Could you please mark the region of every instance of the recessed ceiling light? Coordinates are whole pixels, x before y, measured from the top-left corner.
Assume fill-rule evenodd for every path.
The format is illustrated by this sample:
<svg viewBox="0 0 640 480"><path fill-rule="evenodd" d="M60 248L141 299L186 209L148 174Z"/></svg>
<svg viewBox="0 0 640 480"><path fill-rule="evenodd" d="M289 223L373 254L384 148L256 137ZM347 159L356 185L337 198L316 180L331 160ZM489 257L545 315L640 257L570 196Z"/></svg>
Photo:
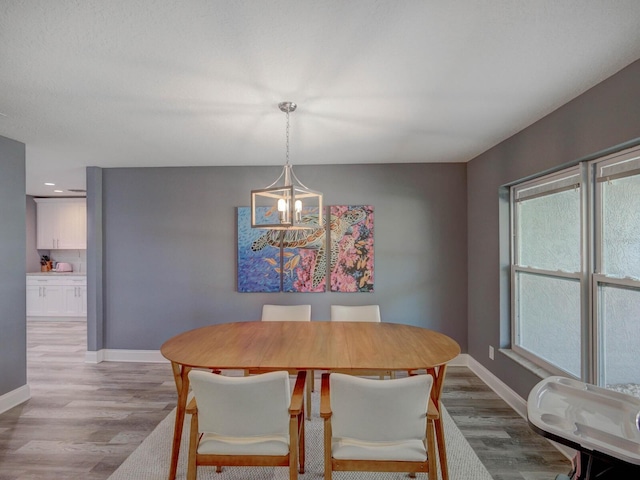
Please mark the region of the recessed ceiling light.
<svg viewBox="0 0 640 480"><path fill-rule="evenodd" d="M54 186L55 184L56 183L45 182L44 185L50 186Z"/></svg>
<svg viewBox="0 0 640 480"><path fill-rule="evenodd" d="M63 190L59 190L58 189L54 190L54 193L63 193Z"/></svg>

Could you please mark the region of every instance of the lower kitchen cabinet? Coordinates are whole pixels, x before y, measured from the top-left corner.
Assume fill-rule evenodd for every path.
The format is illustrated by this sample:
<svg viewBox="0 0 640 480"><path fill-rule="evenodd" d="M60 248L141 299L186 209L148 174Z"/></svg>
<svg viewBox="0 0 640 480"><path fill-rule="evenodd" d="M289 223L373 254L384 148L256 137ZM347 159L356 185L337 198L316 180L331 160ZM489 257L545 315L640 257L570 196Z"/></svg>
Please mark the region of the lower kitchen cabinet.
<svg viewBox="0 0 640 480"><path fill-rule="evenodd" d="M45 283L36 286L32 285L27 285L27 316L59 316L63 315L62 298L62 287Z"/></svg>
<svg viewBox="0 0 640 480"><path fill-rule="evenodd" d="M85 276L78 276L49 274L42 275L27 276L27 295L26 304L27 316L58 317L85 317L87 312L86 301L86 295L87 289Z"/></svg>
<svg viewBox="0 0 640 480"><path fill-rule="evenodd" d="M63 307L64 307L64 316L86 316L86 292L87 290L86 285L69 285L63 286L63 290L62 294L64 299Z"/></svg>

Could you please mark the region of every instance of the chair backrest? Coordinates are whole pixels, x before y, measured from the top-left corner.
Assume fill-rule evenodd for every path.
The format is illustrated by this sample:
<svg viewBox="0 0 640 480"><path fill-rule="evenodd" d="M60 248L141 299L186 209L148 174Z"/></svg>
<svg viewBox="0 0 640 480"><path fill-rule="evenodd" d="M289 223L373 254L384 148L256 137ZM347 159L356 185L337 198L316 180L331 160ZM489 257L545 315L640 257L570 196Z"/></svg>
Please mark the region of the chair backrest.
<svg viewBox="0 0 640 480"><path fill-rule="evenodd" d="M274 305L264 304L262 310L262 321L311 321L311 305Z"/></svg>
<svg viewBox="0 0 640 480"><path fill-rule="evenodd" d="M385 380L371 379L336 373L331 373L330 378L330 397L332 433L333 437L345 437L367 441L394 441L414 439L424 439L426 435L427 410L433 379L431 375L418 375L399 379Z"/></svg>
<svg viewBox="0 0 640 480"><path fill-rule="evenodd" d="M243 377L230 377L193 369L189 374L198 409L198 422L200 431L238 437L262 435L279 435L289 437L289 426L290 386L288 373L283 371L272 372L259 375Z"/></svg>
<svg viewBox="0 0 640 480"><path fill-rule="evenodd" d="M331 305L331 321L341 321L364 322L379 322L381 321L379 305L353 306Z"/></svg>

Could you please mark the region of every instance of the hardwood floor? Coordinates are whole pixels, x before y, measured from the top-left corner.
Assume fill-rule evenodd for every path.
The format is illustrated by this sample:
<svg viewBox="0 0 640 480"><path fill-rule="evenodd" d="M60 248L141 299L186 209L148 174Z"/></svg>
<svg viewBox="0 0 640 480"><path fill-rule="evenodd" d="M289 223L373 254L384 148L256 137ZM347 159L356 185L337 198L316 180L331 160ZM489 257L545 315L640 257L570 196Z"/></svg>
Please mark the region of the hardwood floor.
<svg viewBox="0 0 640 480"><path fill-rule="evenodd" d="M0 416L0 480L105 480L175 406L175 388L168 364L140 364L105 362L96 365L84 363L86 343L86 325L82 322L59 322L29 321L28 326L28 377L32 399ZM495 480L533 480L554 479L557 473L569 473L570 463L544 439L531 431L526 422L466 367L449 367L442 400L450 414Z"/></svg>
<svg viewBox="0 0 640 480"><path fill-rule="evenodd" d="M0 480L52 479L95 480L107 478L175 406L175 387L168 364L133 364L105 362L95 365L84 363L86 347L86 324L82 322L54 322L35 321L28 323L28 378L32 399L0 416Z"/></svg>
<svg viewBox="0 0 640 480"><path fill-rule="evenodd" d="M531 430L526 421L470 370L465 367L448 367L445 382L442 401L455 422L482 462L495 480L554 480L557 474L569 474L572 465L562 454L545 439Z"/></svg>

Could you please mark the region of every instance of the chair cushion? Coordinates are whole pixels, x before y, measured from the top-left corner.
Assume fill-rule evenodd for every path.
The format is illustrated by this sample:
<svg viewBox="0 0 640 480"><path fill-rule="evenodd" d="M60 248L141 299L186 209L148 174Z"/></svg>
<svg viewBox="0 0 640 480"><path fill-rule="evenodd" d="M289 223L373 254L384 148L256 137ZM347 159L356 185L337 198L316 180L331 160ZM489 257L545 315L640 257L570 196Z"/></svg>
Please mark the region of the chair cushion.
<svg viewBox="0 0 640 480"><path fill-rule="evenodd" d="M233 455L257 455L278 456L287 455L289 452L289 436L270 435L251 437L234 437L205 433L201 439L197 451L200 454Z"/></svg>
<svg viewBox="0 0 640 480"><path fill-rule="evenodd" d="M417 440L409 440L394 442L369 442L347 438L334 438L332 440L332 457L336 459L365 460L404 461L415 461L424 462L427 458L427 451L423 441Z"/></svg>
<svg viewBox="0 0 640 480"><path fill-rule="evenodd" d="M426 414L432 380L430 374L392 380L374 380L335 373L330 375L330 401L332 413L332 436L340 438L353 438L365 442L402 442L412 440L423 441L426 433Z"/></svg>
<svg viewBox="0 0 640 480"><path fill-rule="evenodd" d="M232 437L288 436L289 428L290 381L288 373L283 371L267 373L260 375L245 377L229 377L193 370L188 374L197 400L199 431L218 435Z"/></svg>

